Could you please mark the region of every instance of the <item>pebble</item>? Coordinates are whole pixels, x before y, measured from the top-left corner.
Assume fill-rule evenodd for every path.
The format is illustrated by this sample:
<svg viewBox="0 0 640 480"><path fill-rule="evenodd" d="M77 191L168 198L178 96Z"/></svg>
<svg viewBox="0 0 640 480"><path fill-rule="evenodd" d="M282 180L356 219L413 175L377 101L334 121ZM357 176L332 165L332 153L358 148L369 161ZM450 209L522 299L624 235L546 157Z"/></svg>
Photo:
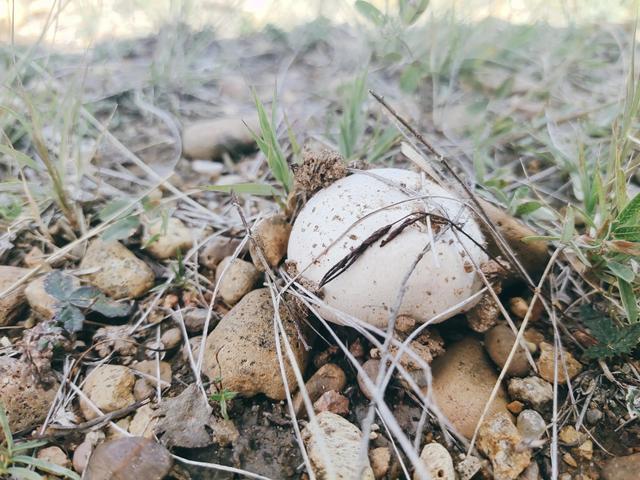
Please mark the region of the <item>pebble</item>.
<svg viewBox="0 0 640 480"><path fill-rule="evenodd" d="M136 401L141 401L153 397L155 392L155 388L147 382L147 380L143 378L138 378L135 382L133 390L134 397Z"/></svg>
<svg viewBox="0 0 640 480"><path fill-rule="evenodd" d="M466 312L467 323L472 330L479 333L482 333L487 331L497 323L501 315L501 311L491 294L485 293L476 305ZM496 293L500 293L500 289L494 285L494 289Z"/></svg>
<svg viewBox="0 0 640 480"><path fill-rule="evenodd" d="M513 398L530 405L537 410L543 410L553 399L553 386L539 377L531 376L524 378L514 378L510 379L508 386L509 395Z"/></svg>
<svg viewBox="0 0 640 480"><path fill-rule="evenodd" d="M473 478L483 466L483 462L479 458L472 455L467 455L456 465L456 469L459 475L459 480L469 480Z"/></svg>
<svg viewBox="0 0 640 480"><path fill-rule="evenodd" d="M517 416L517 427L524 440L528 442L535 441L541 438L546 430L546 423L543 417L539 413L534 410L524 410Z"/></svg>
<svg viewBox="0 0 640 480"><path fill-rule="evenodd" d="M207 338L204 356L203 372L211 379L218 377L222 373L222 386L249 398L261 392L275 400L287 398L281 374L273 331L274 311L270 291L264 288L251 291L234 307L227 313ZM302 325L301 318L304 313L298 312L292 302L286 304L283 298L280 308L280 317L298 366L303 372L306 365L307 351L299 336ZM288 384L292 386L296 385L296 378L287 358L285 356L285 368Z"/></svg>
<svg viewBox="0 0 640 480"><path fill-rule="evenodd" d="M85 440L78 445L74 451L72 461L73 466L74 470L80 474L82 474L86 468L89 459L93 450L93 446L91 442L87 440Z"/></svg>
<svg viewBox="0 0 640 480"><path fill-rule="evenodd" d="M362 368L372 383L375 385L380 366L380 360L374 359L370 359L362 364ZM364 376L358 371L357 377L357 381L360 389L365 397L370 400L374 398L373 394L368 388L365 383Z"/></svg>
<svg viewBox="0 0 640 480"><path fill-rule="evenodd" d="M540 470L536 461L532 461L529 465L518 478L518 480L541 480L540 474Z"/></svg>
<svg viewBox="0 0 640 480"><path fill-rule="evenodd" d="M320 396L320 397L313 405L315 412L319 413L324 411L328 411L336 414L345 416L349 414L349 401L345 396L334 390L329 390Z"/></svg>
<svg viewBox="0 0 640 480"><path fill-rule="evenodd" d="M196 308L185 311L183 319L184 319L185 327L188 333L201 335L203 331L208 313L208 309L204 308ZM209 322L209 331L216 326L220 318L218 314L213 310Z"/></svg>
<svg viewBox="0 0 640 480"><path fill-rule="evenodd" d="M316 477L321 479L350 480L358 479L365 480L374 480L374 474L367 457L362 458L368 463L365 465L359 464L362 433L359 429L341 416L328 412L321 412L316 418L307 425L302 432L302 437L308 452L310 461Z"/></svg>
<svg viewBox="0 0 640 480"><path fill-rule="evenodd" d="M107 441L97 446L90 458L84 474L84 478L94 480L132 479L161 480L168 474L173 464L173 460L168 450L160 444L149 438L133 437L123 437Z"/></svg>
<svg viewBox="0 0 640 480"><path fill-rule="evenodd" d="M568 453L564 453L562 457L563 461L570 466L575 468L577 467L577 463L576 461L571 454L567 452Z"/></svg>
<svg viewBox="0 0 640 480"><path fill-rule="evenodd" d="M508 325L500 324L494 327L486 333L484 337L485 347L489 355L498 368L502 369L505 364L516 338L516 336ZM525 350L519 346L507 371L507 375L512 376L524 376L529 370L529 365Z"/></svg>
<svg viewBox="0 0 640 480"><path fill-rule="evenodd" d="M136 257L133 253L117 241L107 242L97 239L91 242L80 265L80 270L97 270L84 276L88 281L107 295L114 299L135 298L142 296L153 287L155 278L153 271L145 262Z"/></svg>
<svg viewBox="0 0 640 480"><path fill-rule="evenodd" d="M219 286L218 294L223 301L228 305L232 306L239 302L244 296L252 290L257 281L260 276L260 272L249 262L231 257L226 257L218 266L215 279Z"/></svg>
<svg viewBox="0 0 640 480"><path fill-rule="evenodd" d="M305 386L306 391L312 403L317 401L323 394L332 390L338 392L342 391L346 384L346 376L343 370L337 365L331 363L327 363L321 367L306 381ZM293 404L296 415L301 415L306 416L306 411L302 394L299 390L294 397Z"/></svg>
<svg viewBox="0 0 640 480"><path fill-rule="evenodd" d="M568 446L575 446L579 444L582 440L585 437L577 431L573 425L567 425L561 429L558 435L558 439L563 443Z"/></svg>
<svg viewBox="0 0 640 480"><path fill-rule="evenodd" d="M256 144L250 130L258 132L260 128L256 114L248 114L243 116L231 116L212 119L199 120L185 127L182 136L183 155L188 158L197 159L220 159L225 152L240 148L246 148Z"/></svg>
<svg viewBox="0 0 640 480"><path fill-rule="evenodd" d="M10 325L20 308L24 304L25 298L25 291L26 285L23 284L13 289L9 294L0 297L0 326ZM30 271L29 269L9 266L0 266L0 292L4 291L12 286L18 280Z"/></svg>
<svg viewBox="0 0 640 480"><path fill-rule="evenodd" d="M375 480L383 479L389 470L391 459L391 453L388 447L378 447L370 450L369 454L369 458Z"/></svg>
<svg viewBox="0 0 640 480"><path fill-rule="evenodd" d="M161 335L161 342L165 349L171 350L177 347L182 344L182 334L180 328L175 327L167 330Z"/></svg>
<svg viewBox="0 0 640 480"><path fill-rule="evenodd" d="M33 312L34 312L41 318L45 320L49 320L53 318L56 312L58 300L47 292L45 288L45 282L48 276L49 275L43 275L29 282L24 292L27 300ZM80 287L80 282L76 277L71 277L74 287L76 288Z"/></svg>
<svg viewBox="0 0 640 480"><path fill-rule="evenodd" d="M154 428L158 421L154 409L148 404L140 407L135 413L129 425L128 431L133 435L153 439L154 437Z"/></svg>
<svg viewBox="0 0 640 480"><path fill-rule="evenodd" d="M596 424L602 419L603 415L602 411L596 408L591 408L587 410L586 415L586 420L590 425L594 425Z"/></svg>
<svg viewBox="0 0 640 480"><path fill-rule="evenodd" d="M143 237L143 244L146 245L145 250L159 260L163 260L176 257L178 253L185 254L193 245L193 236L191 230L178 218L170 217L166 222L162 219L157 219L145 225L145 231Z"/></svg>
<svg viewBox="0 0 640 480"><path fill-rule="evenodd" d="M515 480L531 461L531 451L527 448L522 448L522 438L517 428L513 423L509 414L501 412L493 416L482 424L479 430L477 444L480 451L488 457L492 464L494 480Z"/></svg>
<svg viewBox="0 0 640 480"><path fill-rule="evenodd" d="M516 400L511 402L507 405L507 409L512 413L517 415L518 414L522 412L524 408L524 404L521 402Z"/></svg>
<svg viewBox="0 0 640 480"><path fill-rule="evenodd" d="M44 461L66 468L71 467L71 463L65 452L61 448L57 446L50 446L41 449L38 451L37 456L38 459Z"/></svg>
<svg viewBox="0 0 640 480"><path fill-rule="evenodd" d="M284 215L274 215L260 221L253 229L253 236L254 242L250 243L249 249L254 266L260 271L264 271L264 266L257 252L261 251L269 266L273 268L277 266L282 260L286 254L291 230L291 226Z"/></svg>
<svg viewBox="0 0 640 480"><path fill-rule="evenodd" d="M83 393L105 414L128 406L134 403L133 388L135 381L135 377L130 368L124 366L114 365L102 365L93 369L87 376L84 384L82 388ZM81 397L80 402L80 407L85 419L90 420L97 417L98 415L85 399Z"/></svg>
<svg viewBox="0 0 640 480"><path fill-rule="evenodd" d="M432 364L433 386L433 396L442 413L463 436L471 438L484 409L486 403L497 380L497 375L480 342L471 338L466 338L454 344L448 348L444 355L436 359ZM488 416L501 412L506 413L506 394L503 388L500 388L488 412Z"/></svg>
<svg viewBox="0 0 640 480"><path fill-rule="evenodd" d="M455 480L456 476L452 459L447 449L439 443L434 442L427 444L423 447L420 457L426 471L433 480ZM417 469L413 476L413 480L421 480L422 478Z"/></svg>
<svg viewBox="0 0 640 480"><path fill-rule="evenodd" d="M58 384L44 385L38 383L27 364L12 357L5 356L0 358L0 401L3 405L6 412L11 431L16 432L38 424L45 418L58 391Z"/></svg>
<svg viewBox="0 0 640 480"><path fill-rule="evenodd" d="M541 351L540 356L536 362L540 377L553 384L554 378L554 346L542 341L539 345ZM562 357L558 353L558 384L565 384L567 380L565 374L564 365L566 362L566 367L569 379L572 379L580 373L582 369L582 365L576 360L570 352L564 350Z"/></svg>
<svg viewBox="0 0 640 480"><path fill-rule="evenodd" d="M603 480L637 480L640 469L640 453L634 453L636 454L625 456L615 457L608 460L607 461L602 469L602 476Z"/></svg>
<svg viewBox="0 0 640 480"><path fill-rule="evenodd" d="M148 383L155 388L157 382L158 370L158 366L156 360L144 360L136 363L131 366L132 370L145 374L141 377ZM160 377L161 381L167 383L164 385L161 384L162 387L167 386L166 384L170 384L172 379L172 371L171 366L168 362L160 361L159 364Z"/></svg>
<svg viewBox="0 0 640 480"><path fill-rule="evenodd" d="M231 238L218 236L210 240L204 247L199 256L199 264L210 270L214 271L220 262L226 257L233 255L236 249L240 244L240 240Z"/></svg>
<svg viewBox="0 0 640 480"><path fill-rule="evenodd" d="M577 448L577 450L578 454L582 457L588 460L591 460L593 456L593 444L592 440L588 439Z"/></svg>
<svg viewBox="0 0 640 480"><path fill-rule="evenodd" d="M202 339L202 336L197 336L189 338L189 342L191 349L191 353L193 357L194 362L197 362L200 347ZM181 347L181 355L184 362L188 365L190 361L189 359L189 355L187 351L186 346Z"/></svg>

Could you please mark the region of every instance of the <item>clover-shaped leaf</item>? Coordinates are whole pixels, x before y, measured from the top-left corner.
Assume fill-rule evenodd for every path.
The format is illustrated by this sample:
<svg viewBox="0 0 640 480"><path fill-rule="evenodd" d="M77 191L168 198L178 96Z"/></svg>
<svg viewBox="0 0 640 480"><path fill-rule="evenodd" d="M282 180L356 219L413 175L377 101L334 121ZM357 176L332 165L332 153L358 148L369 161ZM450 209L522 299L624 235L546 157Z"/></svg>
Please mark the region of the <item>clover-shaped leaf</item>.
<svg viewBox="0 0 640 480"><path fill-rule="evenodd" d="M47 275L44 280L44 288L47 293L51 295L57 300L61 302L67 302L76 288L73 281L73 277L57 270L55 270Z"/></svg>
<svg viewBox="0 0 640 480"><path fill-rule="evenodd" d="M54 319L63 326L66 331L73 332L77 332L81 330L85 318L81 310L73 305L67 304L57 311Z"/></svg>

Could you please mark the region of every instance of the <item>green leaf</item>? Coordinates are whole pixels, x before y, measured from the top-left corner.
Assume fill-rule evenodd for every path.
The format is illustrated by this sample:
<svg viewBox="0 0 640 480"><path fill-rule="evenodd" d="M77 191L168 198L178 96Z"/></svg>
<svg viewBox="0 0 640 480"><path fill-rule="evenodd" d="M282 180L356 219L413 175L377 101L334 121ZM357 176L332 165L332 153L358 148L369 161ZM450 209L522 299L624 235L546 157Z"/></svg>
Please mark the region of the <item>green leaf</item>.
<svg viewBox="0 0 640 480"><path fill-rule="evenodd" d="M85 319L83 314L79 308L71 305L66 305L55 314L55 321L62 325L68 332L74 333L81 330Z"/></svg>
<svg viewBox="0 0 640 480"><path fill-rule="evenodd" d="M40 171L41 167L31 158L25 154L9 146L0 144L0 153L4 154L15 159L18 164L22 167L27 167L31 168L36 171Z"/></svg>
<svg viewBox="0 0 640 480"><path fill-rule="evenodd" d="M110 318L115 318L127 316L131 311L133 305L112 300L104 296L100 296L91 307L90 309Z"/></svg>
<svg viewBox="0 0 640 480"><path fill-rule="evenodd" d="M598 342L598 344L586 350L585 355L589 358L607 358L630 353L637 346L640 339L640 323L618 327L615 324L610 318L595 310L589 305L583 305L580 310L582 319L584 323L589 329Z"/></svg>
<svg viewBox="0 0 640 480"><path fill-rule="evenodd" d="M635 274L631 268L627 266L617 262L613 261L608 261L607 265L610 271L617 277L622 279L627 282L632 283L635 277Z"/></svg>
<svg viewBox="0 0 640 480"><path fill-rule="evenodd" d="M48 442L45 440L31 440L29 441L25 441L15 445L12 452L16 453L21 452L27 450L31 450L46 445Z"/></svg>
<svg viewBox="0 0 640 480"><path fill-rule="evenodd" d="M123 210L123 214L127 212L124 209L128 206L133 209L133 205L129 206L131 202L125 199L113 199L106 204L98 213L98 218L104 222L112 219L113 216L119 211Z"/></svg>
<svg viewBox="0 0 640 480"><path fill-rule="evenodd" d="M122 317L128 315L131 310L131 305L126 303L118 302L106 297L103 293L93 286L83 286L74 291L68 302L79 308L87 308L110 318Z"/></svg>
<svg viewBox="0 0 640 480"><path fill-rule="evenodd" d="M39 474L26 468L20 467L11 467L7 469L7 474L11 475L12 478L23 480L43 480L43 477Z"/></svg>
<svg viewBox="0 0 640 480"><path fill-rule="evenodd" d="M531 214L543 206L539 201L529 201L521 204L517 207L515 212L516 216L522 216Z"/></svg>
<svg viewBox="0 0 640 480"><path fill-rule="evenodd" d="M76 288L74 284L73 277L58 270L56 270L46 275L44 279L44 287L45 291L57 300L61 302L67 302Z"/></svg>
<svg viewBox="0 0 640 480"><path fill-rule="evenodd" d="M377 26L381 26L383 24L385 17L383 13L376 7L370 3L363 0L359 0L355 2L355 7L361 15L362 15Z"/></svg>
<svg viewBox="0 0 640 480"><path fill-rule="evenodd" d="M234 192L238 194L245 194L263 196L274 196L278 195L278 191L270 185L261 183L242 183L240 184L220 185L206 186L202 188L205 190L229 193Z"/></svg>
<svg viewBox="0 0 640 480"><path fill-rule="evenodd" d="M4 407L4 403L0 400L0 427L2 428L5 439L7 446L6 448L12 453L14 446L13 436L9 424L7 415Z"/></svg>
<svg viewBox="0 0 640 480"><path fill-rule="evenodd" d="M406 92L411 93L415 91L418 87L423 76L423 69L421 64L417 63L413 63L405 68L400 77L400 87Z"/></svg>
<svg viewBox="0 0 640 480"><path fill-rule="evenodd" d="M575 216L573 208L570 204L566 209L566 213L564 221L564 226L561 234L560 241L563 243L567 243L573 238L575 231Z"/></svg>
<svg viewBox="0 0 640 480"><path fill-rule="evenodd" d="M615 220L615 222L621 225L627 225L630 223L637 223L637 221L640 216L640 192L633 199L629 201L625 207L618 215Z"/></svg>
<svg viewBox="0 0 640 480"><path fill-rule="evenodd" d="M95 287L91 286L83 286L74 290L69 297L68 302L77 307L82 308L86 308L95 302L98 297L103 296L102 292Z"/></svg>
<svg viewBox="0 0 640 480"><path fill-rule="evenodd" d="M64 467L34 457L22 455L12 457L14 462L33 466L41 471L75 480L80 480L80 476L76 473Z"/></svg>
<svg viewBox="0 0 640 480"><path fill-rule="evenodd" d="M411 25L417 21L427 8L429 4L429 0L400 0L399 3L400 16L402 21L405 25Z"/></svg>
<svg viewBox="0 0 640 480"><path fill-rule="evenodd" d="M638 321L638 317L639 313L638 310L637 299L634 292L631 284L621 278L618 278L618 285L622 302L627 314L629 322L634 323Z"/></svg>
<svg viewBox="0 0 640 480"><path fill-rule="evenodd" d="M140 225L140 221L138 215L131 215L115 222L104 231L101 236L104 241L122 240L127 238L134 234Z"/></svg>

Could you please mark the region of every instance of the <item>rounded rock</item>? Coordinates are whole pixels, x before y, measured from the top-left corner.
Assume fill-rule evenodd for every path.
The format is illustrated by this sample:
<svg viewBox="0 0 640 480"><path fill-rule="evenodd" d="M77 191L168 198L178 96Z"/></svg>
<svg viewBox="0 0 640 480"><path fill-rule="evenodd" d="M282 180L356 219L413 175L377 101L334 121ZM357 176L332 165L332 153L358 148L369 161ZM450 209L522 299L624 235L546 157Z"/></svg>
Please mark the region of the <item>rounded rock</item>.
<svg viewBox="0 0 640 480"><path fill-rule="evenodd" d="M438 443L434 442L424 446L420 456L424 468L433 480L455 480L456 478L453 462L451 456L445 447ZM417 469L413 476L413 480L422 480Z"/></svg>
<svg viewBox="0 0 640 480"><path fill-rule="evenodd" d="M361 457L360 453L362 433L359 429L341 416L326 411L318 414L305 428L302 432L302 437L306 445L312 467L317 478L329 478L339 480L374 480L374 475L367 457L363 457L366 462L363 466L359 461Z"/></svg>
<svg viewBox="0 0 640 480"><path fill-rule="evenodd" d="M143 261L138 258L129 250L117 241L106 242L97 239L91 242L80 265L79 269L93 271L84 276L88 281L107 295L115 299L140 297L153 287L155 276L150 267Z"/></svg>
<svg viewBox="0 0 640 480"><path fill-rule="evenodd" d="M388 447L380 447L372 449L369 453L369 458L373 473L376 480L382 479L387 473L389 471L391 459L391 455L390 451Z"/></svg>
<svg viewBox="0 0 640 480"><path fill-rule="evenodd" d="M185 253L193 246L193 236L191 231L180 219L172 217L168 219L166 223L161 219L157 219L145 226L145 232L143 236L143 241L146 246L146 250L157 259L162 260L176 257L178 252Z"/></svg>
<svg viewBox="0 0 640 480"><path fill-rule="evenodd" d="M327 363L318 369L309 379L305 384L306 391L312 403L315 402L325 393L332 390L339 392L346 386L346 376L344 372L338 365ZM306 413L302 394L298 391L293 400L294 409L297 415Z"/></svg>
<svg viewBox="0 0 640 480"><path fill-rule="evenodd" d="M463 436L471 438L498 378L480 342L471 338L466 338L450 346L443 356L437 358L432 365L432 385L434 398L440 410ZM488 412L487 417L497 413L504 413L508 415L506 408L507 403L505 390L501 386Z"/></svg>
<svg viewBox="0 0 640 480"><path fill-rule="evenodd" d="M260 272L249 262L231 257L226 257L218 266L216 273L216 283L219 284L219 295L226 304L232 306L242 299L245 295L251 291L260 276Z"/></svg>
<svg viewBox="0 0 640 480"><path fill-rule="evenodd" d="M265 288L251 291L225 315L215 329L207 337L204 355L203 372L211 379L221 376L222 386L247 397L262 393L275 400L280 400L286 398L275 341L273 320L274 312L270 291ZM303 341L299 336L302 332L302 322L296 317L303 314L297 311L293 303L285 304L283 299L279 311L281 321L291 346L298 368L304 371L308 354ZM286 355L284 360L288 385L295 385L296 378Z"/></svg>
<svg viewBox="0 0 640 480"><path fill-rule="evenodd" d="M539 345L541 353L536 364L538 368L540 377L553 384L554 378L554 359L555 355L553 346L545 342L541 342ZM572 379L580 373L582 369L582 365L576 360L570 352L563 350L562 355L558 351L558 383L562 385L567 382L564 366L566 365L566 369L568 374L569 379Z"/></svg>
<svg viewBox="0 0 640 480"><path fill-rule="evenodd" d="M175 327L167 330L162 334L161 338L161 342L165 349L171 350L179 346L182 342L182 334L179 328Z"/></svg>
<svg viewBox="0 0 640 480"><path fill-rule="evenodd" d="M442 314L437 321L443 321L474 306L480 298L481 282L473 267L487 261L488 257L481 248L484 238L477 223L451 193L411 171L390 168L371 170L342 178L314 195L307 203L294 222L289 242L288 257L306 280L319 284L332 268L353 251L359 248L383 227L394 225L417 212L439 212L464 224L465 236L454 234L455 229L432 218L432 230L437 231L437 240L432 250L420 260L407 283L403 302L398 314L408 315L420 322L433 321L436 316ZM379 327L386 327L390 309L407 274L431 237L428 228L420 221L407 226L380 249L382 238L370 244L349 267L323 287L324 299L329 306ZM423 200L408 201L408 191L429 195L428 207ZM322 309L328 320L341 324L338 314Z"/></svg>
<svg viewBox="0 0 640 480"><path fill-rule="evenodd" d="M286 254L291 230L291 226L283 215L274 215L259 222L253 229L253 237L255 242L251 243L249 249L254 266L260 271L265 270L258 252L262 252L266 261L271 268L276 267L282 260Z"/></svg>
<svg viewBox="0 0 640 480"><path fill-rule="evenodd" d="M8 325L12 322L25 300L25 284L22 284L12 289L10 293L0 298L0 326ZM13 286L14 283L22 277L30 272L30 270L22 268L10 266L0 266L0 291L4 291Z"/></svg>
<svg viewBox="0 0 640 480"><path fill-rule="evenodd" d="M38 451L37 456L38 459L60 466L64 468L68 468L72 465L66 454L60 447L56 446L49 446Z"/></svg>
<svg viewBox="0 0 640 480"><path fill-rule="evenodd" d="M484 337L485 347L489 355L498 368L502 369L504 366L516 339L516 336L508 325L501 324L494 327L486 333ZM521 376L526 374L529 370L529 365L525 350L519 345L507 371L508 376Z"/></svg>
<svg viewBox="0 0 640 480"><path fill-rule="evenodd" d="M112 365L102 365L97 367L89 373L82 388L85 395L104 413L108 413L129 406L135 402L135 398L133 394L133 388L135 381L135 377L130 368L124 366ZM85 418L88 420L95 418L99 415L84 398L80 398L80 407Z"/></svg>
<svg viewBox="0 0 640 480"><path fill-rule="evenodd" d="M4 407L12 433L36 425L45 418L56 396L59 384L45 385L40 384L26 363L11 357L0 357L0 402Z"/></svg>
<svg viewBox="0 0 640 480"><path fill-rule="evenodd" d="M380 360L376 359L370 359L362 364L362 368L367 376L374 385L376 383L379 370L380 366ZM364 376L361 372L358 372L357 379L358 384L363 394L367 399L372 400L374 396L367 386Z"/></svg>
<svg viewBox="0 0 640 480"><path fill-rule="evenodd" d="M259 123L256 114L242 116L200 120L185 127L182 136L182 145L184 157L198 159L219 159L225 152L240 148L246 148L256 143L250 131L259 131Z"/></svg>
<svg viewBox="0 0 640 480"><path fill-rule="evenodd" d="M86 440L79 444L74 451L72 461L74 470L80 474L82 474L86 468L90 457L93 450L93 446L91 442Z"/></svg>
<svg viewBox="0 0 640 480"><path fill-rule="evenodd" d="M539 377L532 376L524 378L514 378L509 381L508 388L509 395L515 399L530 404L535 410L541 410L545 408L549 402L553 400L553 386Z"/></svg>
<svg viewBox="0 0 640 480"><path fill-rule="evenodd" d="M226 237L215 237L206 244L199 256L199 264L210 270L215 270L218 265L225 257L232 256L237 248L240 244L240 240Z"/></svg>
<svg viewBox="0 0 640 480"><path fill-rule="evenodd" d="M517 416L517 427L519 432L526 441L534 441L539 439L544 433L546 429L546 423L543 417L539 413L534 410L524 410Z"/></svg>

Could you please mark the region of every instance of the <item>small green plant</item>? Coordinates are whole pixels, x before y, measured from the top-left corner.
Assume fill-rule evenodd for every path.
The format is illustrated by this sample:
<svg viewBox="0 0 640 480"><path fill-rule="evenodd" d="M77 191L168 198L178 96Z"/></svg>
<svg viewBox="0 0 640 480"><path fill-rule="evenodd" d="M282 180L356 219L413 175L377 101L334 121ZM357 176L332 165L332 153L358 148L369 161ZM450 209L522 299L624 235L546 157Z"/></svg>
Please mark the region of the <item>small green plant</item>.
<svg viewBox="0 0 640 480"><path fill-rule="evenodd" d="M275 128L276 122L275 118L276 108L276 101L275 96L272 103L271 110L271 116L267 115L266 109L258 97L254 89L253 96L258 115L260 127L260 134L251 132L259 148L267 160L268 165L274 177L282 186L286 195L290 192L293 186L293 174L291 169L283 152L278 140Z"/></svg>
<svg viewBox="0 0 640 480"><path fill-rule="evenodd" d="M131 310L131 305L111 300L96 288L92 286L86 286L76 287L71 276L59 271L54 271L46 276L44 283L45 291L56 299L56 308L54 318L54 322L70 333L81 331L85 318L85 314L92 311L111 318L126 316Z"/></svg>
<svg viewBox="0 0 640 480"><path fill-rule="evenodd" d="M366 99L367 89L366 90L368 73L366 71L356 77L352 84L348 86L347 93L347 101L339 123L339 136L338 141L340 152L346 159L350 159L354 157L359 142L365 130L365 113L363 110L363 105Z"/></svg>
<svg viewBox="0 0 640 480"><path fill-rule="evenodd" d="M98 218L103 222L111 221L119 211L118 219L107 228L101 236L104 241L123 240L132 236L138 229L142 223L142 215L153 219L159 215L162 220L162 226L161 233L153 236L146 241L143 248L146 248L157 240L161 234L165 234L168 222L168 212L160 209L146 198L141 201L142 207L142 211L135 211L135 207L129 200L123 199L114 199L108 202L98 213Z"/></svg>
<svg viewBox="0 0 640 480"><path fill-rule="evenodd" d="M76 473L68 469L50 462L36 458L27 453L30 451L43 446L47 443L45 440L38 440L19 442L14 440L3 404L0 401L0 427L2 428L3 436L0 446L0 477L4 478L8 477L12 478L28 480L42 480L46 477L37 472L37 471L69 479L79 480L80 476Z"/></svg>
<svg viewBox="0 0 640 480"><path fill-rule="evenodd" d="M213 384L216 388L216 392L210 395L210 400L219 404L222 417L226 420L230 419L229 418L228 413L228 402L237 396L237 392L232 391L227 388L223 388L222 383L222 377L217 377L213 379Z"/></svg>
<svg viewBox="0 0 640 480"><path fill-rule="evenodd" d="M596 359L613 357L621 355L630 354L637 346L640 341L640 323L636 323L629 325L617 326L612 319L595 310L589 305L583 305L581 309L581 318L590 331L592 335L598 342L597 344L588 348L584 354L589 358Z"/></svg>

